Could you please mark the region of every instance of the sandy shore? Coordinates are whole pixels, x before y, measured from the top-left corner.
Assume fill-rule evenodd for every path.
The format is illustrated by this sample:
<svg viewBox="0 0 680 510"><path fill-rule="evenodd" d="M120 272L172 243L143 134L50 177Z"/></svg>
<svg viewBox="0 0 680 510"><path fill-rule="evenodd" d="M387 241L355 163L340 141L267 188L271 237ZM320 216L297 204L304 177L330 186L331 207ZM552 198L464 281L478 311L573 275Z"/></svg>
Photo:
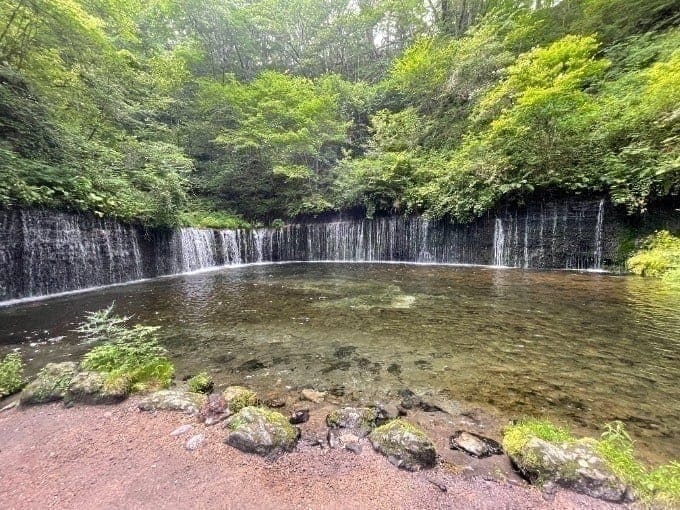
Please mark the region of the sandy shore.
<svg viewBox="0 0 680 510"><path fill-rule="evenodd" d="M367 445L359 455L345 450L331 450L312 445L313 441L302 441L297 451L273 462L237 451L222 442L225 432L221 425L205 428L189 416L167 412L153 414L139 412L133 399L117 406L65 408L60 404L4 411L0 415L0 506L5 509L58 508L62 509L125 508L254 508L289 509L328 508L415 509L419 508L502 509L586 509L622 508L566 491L546 497L537 489L512 479L479 475L443 460L435 470L411 473L396 469ZM189 436L200 433L205 435L205 442L195 451L187 451L184 446ZM186 435L174 437L169 433L188 422L194 429ZM307 424L302 437L314 436L307 432L320 423L318 416ZM445 492L435 484L444 486Z"/></svg>

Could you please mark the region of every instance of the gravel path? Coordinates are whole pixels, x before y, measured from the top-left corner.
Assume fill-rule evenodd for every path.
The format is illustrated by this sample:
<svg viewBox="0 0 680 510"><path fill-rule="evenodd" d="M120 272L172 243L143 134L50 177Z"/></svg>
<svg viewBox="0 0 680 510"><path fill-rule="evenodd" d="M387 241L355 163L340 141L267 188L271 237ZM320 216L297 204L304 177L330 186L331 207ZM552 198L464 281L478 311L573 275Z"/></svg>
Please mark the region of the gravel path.
<svg viewBox="0 0 680 510"><path fill-rule="evenodd" d="M536 488L509 482L466 477L455 473L445 464L429 472L411 473L398 470L367 446L359 456L348 451L328 450L302 443L297 451L272 462L240 452L222 443L225 433L220 425L208 428L195 423L191 417L175 413L148 414L137 411L135 400L111 407L78 407L67 409L58 404L21 410L14 409L0 413L0 506L4 509L54 508L73 509L123 508L127 509L224 508L306 509L310 508L431 509L588 509L623 508L560 490L548 502ZM197 433L205 434L205 442L195 451L188 451L183 447L188 438ZM191 432L178 438L169 433L187 422L195 426ZM435 480L446 487L445 493L429 480Z"/></svg>

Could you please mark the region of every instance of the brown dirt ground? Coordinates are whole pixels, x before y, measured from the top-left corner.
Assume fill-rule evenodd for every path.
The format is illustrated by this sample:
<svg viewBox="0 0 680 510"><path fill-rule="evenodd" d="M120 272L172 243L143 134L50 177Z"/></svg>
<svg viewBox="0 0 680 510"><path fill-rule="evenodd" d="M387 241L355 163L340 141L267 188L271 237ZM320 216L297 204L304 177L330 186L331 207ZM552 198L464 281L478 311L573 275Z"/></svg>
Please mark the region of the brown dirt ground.
<svg viewBox="0 0 680 510"><path fill-rule="evenodd" d="M224 508L291 509L332 508L409 509L592 509L621 508L566 491L559 491L548 499L538 490L512 478L482 476L469 467L462 469L443 456L440 465L432 471L411 473L396 469L365 444L361 454L320 448L304 438L323 435L322 429L310 434L310 427L320 427L319 412L303 430L303 439L297 451L273 461L242 453L222 443L226 433L221 425L206 428L190 416L166 412L151 414L138 411L135 399L116 406L66 408L59 404L0 412L0 508L7 509L61 508L66 509ZM196 433L205 434L205 442L197 451L187 451L184 447L187 438ZM169 433L186 422L195 426L188 435L171 437ZM444 493L432 482L432 478L447 488Z"/></svg>

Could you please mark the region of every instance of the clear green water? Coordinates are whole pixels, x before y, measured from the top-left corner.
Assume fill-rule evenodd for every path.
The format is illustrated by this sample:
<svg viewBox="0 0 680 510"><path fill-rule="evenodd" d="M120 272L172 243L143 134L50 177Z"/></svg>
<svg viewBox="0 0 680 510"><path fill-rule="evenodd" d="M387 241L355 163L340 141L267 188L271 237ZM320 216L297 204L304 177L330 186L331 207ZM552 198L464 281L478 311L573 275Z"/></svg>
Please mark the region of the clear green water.
<svg viewBox="0 0 680 510"><path fill-rule="evenodd" d="M49 361L75 358L86 350L71 331L85 310L99 309L116 300L118 313L134 315L136 321L162 326L163 339L177 365L179 377L207 368L219 383L243 383L259 389L311 387L344 395L345 400L369 401L390 399L402 388L496 410L507 419L526 415L543 416L572 425L577 431L595 433L604 422L619 419L627 424L646 458L661 461L680 457L677 438L680 419L680 294L649 280L604 275L459 267L404 265L328 264L317 263L242 267L144 282L0 309L0 354L18 347L28 359L31 373Z"/></svg>

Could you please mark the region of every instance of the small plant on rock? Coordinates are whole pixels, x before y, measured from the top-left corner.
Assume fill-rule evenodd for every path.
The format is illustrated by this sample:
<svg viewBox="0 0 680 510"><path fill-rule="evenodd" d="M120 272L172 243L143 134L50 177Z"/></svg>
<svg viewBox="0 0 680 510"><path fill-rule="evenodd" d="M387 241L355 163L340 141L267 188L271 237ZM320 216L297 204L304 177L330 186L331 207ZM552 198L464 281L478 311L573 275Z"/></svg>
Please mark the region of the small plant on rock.
<svg viewBox="0 0 680 510"><path fill-rule="evenodd" d="M106 342L95 347L85 355L81 364L83 369L107 374L107 385L111 387L127 386L134 392L168 387L171 383L175 368L168 359L166 349L160 345L156 333L159 327L136 325L132 327L126 326L130 318L114 316L111 308L90 314L86 321L80 325L79 331L83 331L86 339L101 339L104 331Z"/></svg>
<svg viewBox="0 0 680 510"><path fill-rule="evenodd" d="M196 393L209 393L214 389L214 385L213 381L211 377L208 373L204 371L194 376L187 380L187 383L190 391Z"/></svg>
<svg viewBox="0 0 680 510"><path fill-rule="evenodd" d="M2 362L0 362L0 398L16 393L25 385L25 381L23 377L23 372L24 366L20 354L16 353L11 353L6 355Z"/></svg>

